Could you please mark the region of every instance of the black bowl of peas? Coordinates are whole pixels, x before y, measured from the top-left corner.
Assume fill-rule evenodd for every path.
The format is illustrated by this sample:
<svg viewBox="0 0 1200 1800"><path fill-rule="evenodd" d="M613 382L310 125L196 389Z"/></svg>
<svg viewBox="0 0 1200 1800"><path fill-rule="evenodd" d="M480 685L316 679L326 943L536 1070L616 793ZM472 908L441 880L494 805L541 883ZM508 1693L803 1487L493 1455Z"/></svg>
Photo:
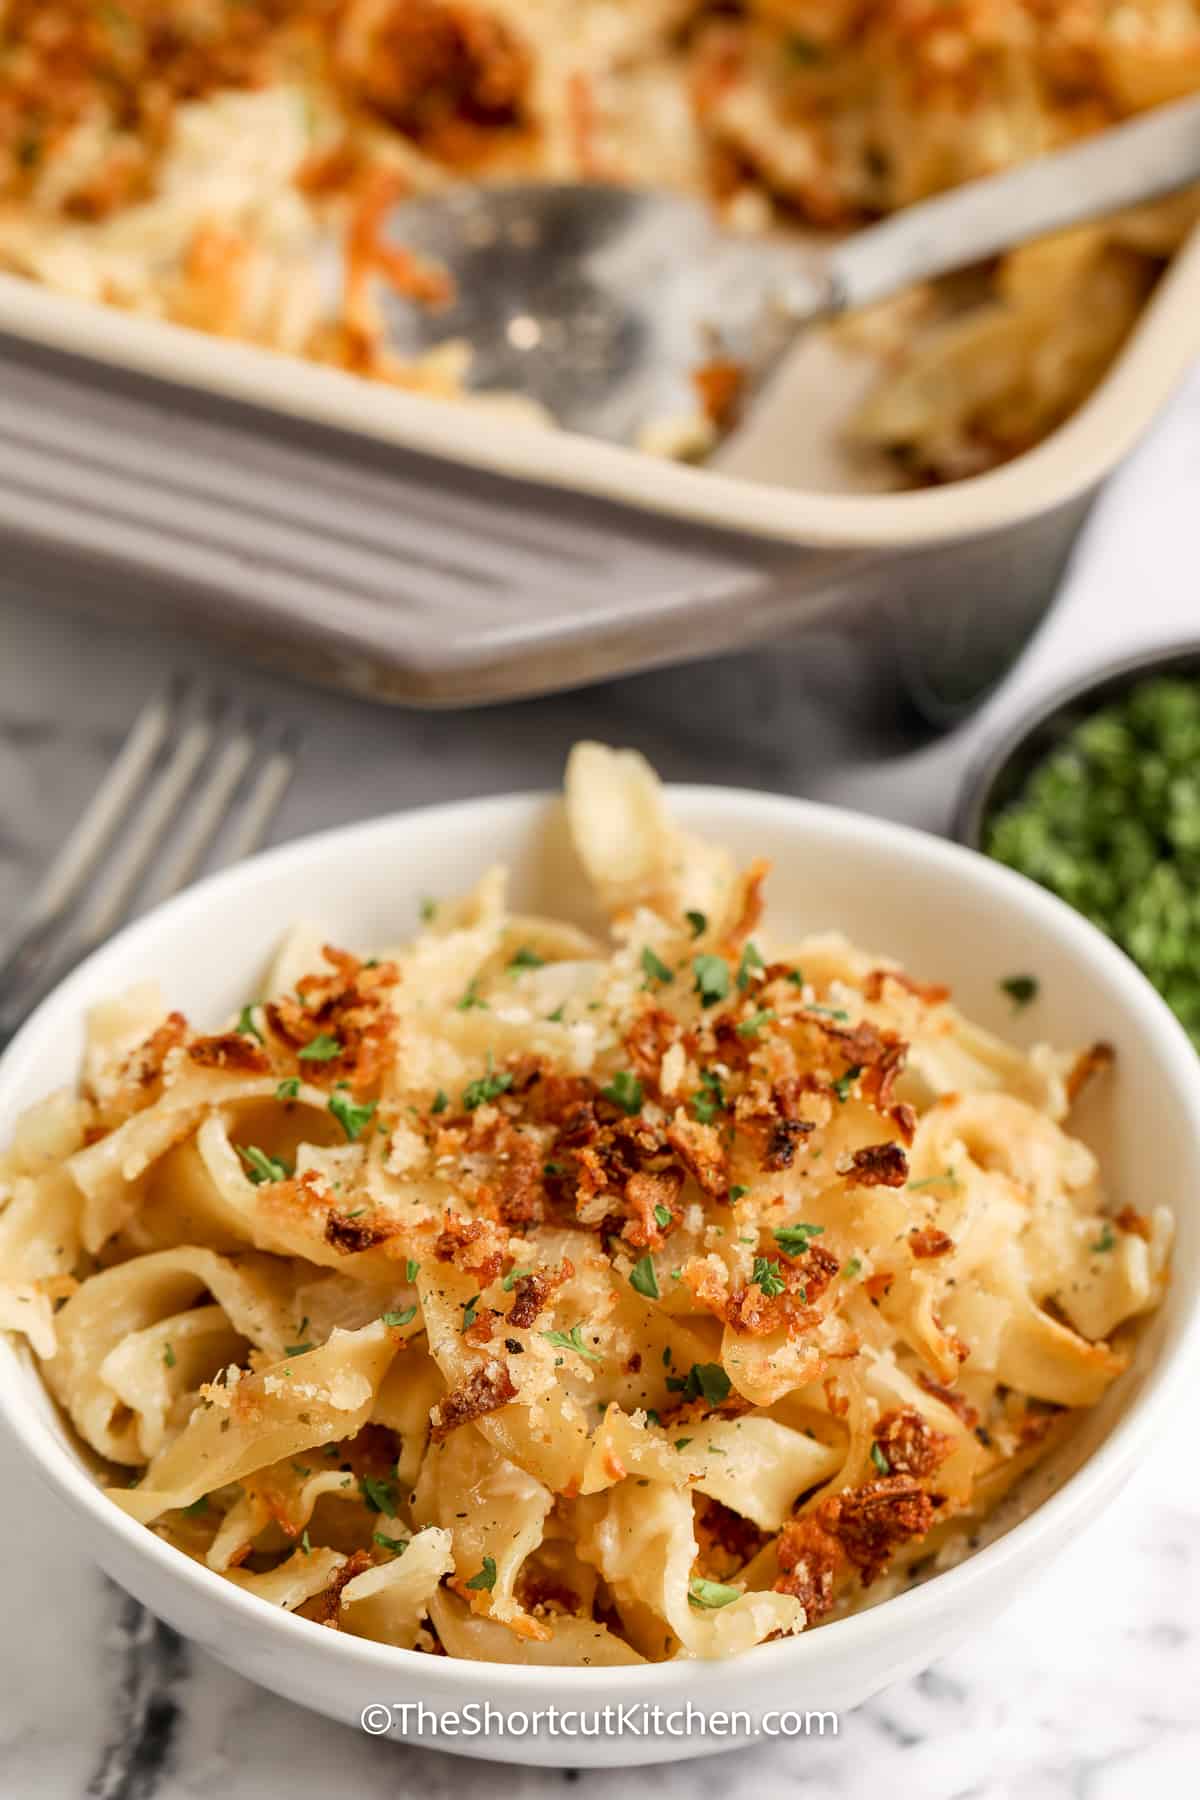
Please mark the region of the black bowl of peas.
<svg viewBox="0 0 1200 1800"><path fill-rule="evenodd" d="M990 748L968 779L954 827L960 840L1039 882L1091 920L1129 954L1165 998L1200 1049L1200 644L1150 651L1092 673L1085 681L1049 697Z"/></svg>

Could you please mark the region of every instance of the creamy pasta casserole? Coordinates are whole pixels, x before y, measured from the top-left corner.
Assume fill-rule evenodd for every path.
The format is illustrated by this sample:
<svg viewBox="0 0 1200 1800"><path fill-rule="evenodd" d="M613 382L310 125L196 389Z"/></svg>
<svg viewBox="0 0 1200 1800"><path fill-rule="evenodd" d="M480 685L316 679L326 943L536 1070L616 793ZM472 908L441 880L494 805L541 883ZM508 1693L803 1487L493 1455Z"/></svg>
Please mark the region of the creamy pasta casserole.
<svg viewBox="0 0 1200 1800"><path fill-rule="evenodd" d="M1200 88L1200 7L1195 0L422 0L0 0L0 267L78 296L296 354L446 398L461 392L470 347L451 342L415 364L389 350L380 297L388 290L436 307L446 284L381 232L394 201L457 181L528 176L666 185L707 194L734 229L846 228ZM979 471L1025 449L1059 423L1093 388L1130 331L1158 273L1198 214L1193 195L1021 248L976 274L912 293L839 330L843 344L878 360L880 381L850 428L851 438L891 454L904 479L945 480ZM702 449L732 420L737 381L698 370L696 429L674 437Z"/></svg>
<svg viewBox="0 0 1200 1800"><path fill-rule="evenodd" d="M55 1095L25 1117L0 1164L0 1322L28 1337L52 1393L92 1453L113 1503L220 1578L321 1625L407 1649L491 1661L594 1666L731 1655L856 1609L949 1557L1126 1367L1133 1321L1157 1303L1165 1280L1171 1220L1107 1198L1093 1153L1067 1129L1078 1089L1111 1060L1104 1049L1019 1051L965 1021L942 989L833 934L780 940L763 919L764 862L739 871L725 852L674 829L652 770L635 754L581 744L568 765L567 808L581 875L610 921L604 936L507 908L505 871L492 869L466 898L430 901L415 939L366 958L293 930L259 992L214 1032L196 1028L145 987L93 1010L79 1092Z"/></svg>

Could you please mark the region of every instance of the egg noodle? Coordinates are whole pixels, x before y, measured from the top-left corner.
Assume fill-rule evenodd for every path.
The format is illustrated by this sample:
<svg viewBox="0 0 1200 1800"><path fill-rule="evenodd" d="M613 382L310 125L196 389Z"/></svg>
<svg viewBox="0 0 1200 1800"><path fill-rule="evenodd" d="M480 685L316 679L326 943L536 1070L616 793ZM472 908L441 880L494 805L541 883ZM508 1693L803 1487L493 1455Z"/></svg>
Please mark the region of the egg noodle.
<svg viewBox="0 0 1200 1800"><path fill-rule="evenodd" d="M471 347L450 341L416 362L390 350L382 301L387 290L436 307L447 285L381 231L393 202L465 179L529 177L653 184L707 194L733 229L847 228L1200 88L1200 3L1192 0L576 0L0 0L0 266L65 293L285 351L439 397L461 396ZM1039 440L1087 396L1122 346L1162 268L1200 211L1194 193L1041 241L966 277L914 291L837 329L842 344L876 358L882 374L848 434L894 461L897 479L944 480L984 470ZM736 418L739 376L717 349L697 375L695 419L649 422L647 441L701 455ZM531 403L496 397L489 403L542 419Z"/></svg>
<svg viewBox="0 0 1200 1800"><path fill-rule="evenodd" d="M320 1624L397 1646L489 1661L598 1665L732 1655L890 1593L920 1561L946 1557L1127 1366L1129 1322L1157 1304L1165 1278L1171 1219L1109 1209L1092 1152L1063 1128L1079 1086L1111 1060L1105 1050L1020 1052L962 1019L947 994L833 934L777 943L761 922L766 864L738 872L728 854L675 828L654 773L638 755L582 744L570 756L565 800L580 876L611 921L611 936L507 910L505 870L492 868L466 898L432 903L414 941L363 961L303 927L288 935L262 990L213 1034L195 1029L147 986L93 1008L79 1092L55 1094L24 1117L0 1163L0 1323L28 1337L51 1392L97 1458L112 1502L219 1577Z"/></svg>

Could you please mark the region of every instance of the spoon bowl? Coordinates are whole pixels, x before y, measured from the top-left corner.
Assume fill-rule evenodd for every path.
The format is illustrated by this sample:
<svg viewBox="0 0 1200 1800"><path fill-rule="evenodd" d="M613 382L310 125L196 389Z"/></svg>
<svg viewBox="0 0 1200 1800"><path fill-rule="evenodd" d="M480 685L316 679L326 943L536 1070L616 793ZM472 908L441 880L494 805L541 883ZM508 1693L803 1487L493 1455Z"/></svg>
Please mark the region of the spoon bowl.
<svg viewBox="0 0 1200 1800"><path fill-rule="evenodd" d="M704 410L696 376L715 359L736 365L742 397L753 397L785 354L799 328L887 297L905 287L970 265L1033 238L1176 191L1200 177L1200 100L1165 105L1083 142L919 203L828 248L723 231L703 202L673 193L600 184L536 182L458 187L393 209L384 228L388 240L446 272L452 295L445 307L418 306L393 293L386 302L393 345L401 355L417 356L455 338L471 347L468 390L519 392L541 405L559 425L600 438L644 444L655 428L694 420Z"/></svg>
<svg viewBox="0 0 1200 1800"><path fill-rule="evenodd" d="M767 353L762 328L778 285L801 280L804 251L724 233L704 204L681 195L603 185L530 183L499 187L463 186L395 208L388 221L388 238L450 275L454 295L444 307L415 306L393 295L388 308L393 345L403 354L418 355L452 339L465 340L473 350L467 385L475 392L521 392L545 407L559 424L608 440L633 441L654 421L684 419L699 411L695 374L716 357L759 364ZM813 306L821 289L814 278Z"/></svg>

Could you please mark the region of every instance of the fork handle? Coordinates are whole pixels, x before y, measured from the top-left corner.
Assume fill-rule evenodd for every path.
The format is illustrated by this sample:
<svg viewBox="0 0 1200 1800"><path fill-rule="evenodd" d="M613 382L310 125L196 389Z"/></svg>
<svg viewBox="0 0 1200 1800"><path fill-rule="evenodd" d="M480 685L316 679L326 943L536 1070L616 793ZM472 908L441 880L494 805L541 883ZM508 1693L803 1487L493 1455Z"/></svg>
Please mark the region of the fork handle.
<svg viewBox="0 0 1200 1800"><path fill-rule="evenodd" d="M1162 107L1068 149L1042 156L1011 170L975 181L911 207L848 238L824 260L830 286L823 310L829 315L874 303L907 286L969 266L1016 245L1176 191L1200 179L1200 101L1194 98ZM812 288L800 282L794 294L795 311L802 316L812 316Z"/></svg>

